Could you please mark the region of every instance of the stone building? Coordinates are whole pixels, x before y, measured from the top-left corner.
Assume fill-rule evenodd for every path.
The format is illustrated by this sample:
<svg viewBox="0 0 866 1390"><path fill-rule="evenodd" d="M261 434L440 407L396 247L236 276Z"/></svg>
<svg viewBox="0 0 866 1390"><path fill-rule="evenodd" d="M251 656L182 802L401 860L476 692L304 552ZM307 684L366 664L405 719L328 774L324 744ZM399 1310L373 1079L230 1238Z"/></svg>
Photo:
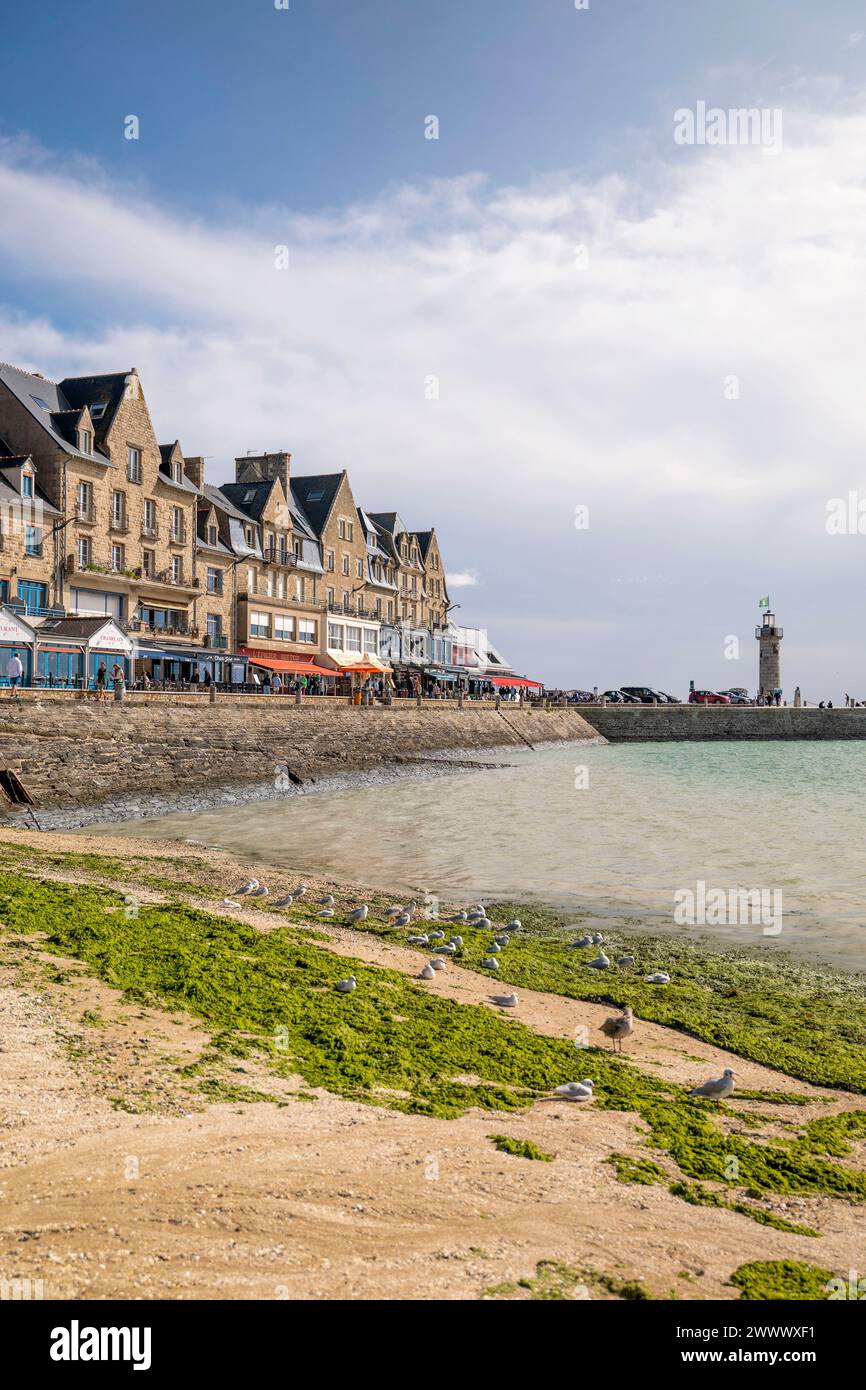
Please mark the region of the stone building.
<svg viewBox="0 0 866 1390"><path fill-rule="evenodd" d="M424 573L420 618L422 626L429 627L431 631L442 629L447 625L449 602L444 566L435 528L430 530L414 533L417 541Z"/></svg>

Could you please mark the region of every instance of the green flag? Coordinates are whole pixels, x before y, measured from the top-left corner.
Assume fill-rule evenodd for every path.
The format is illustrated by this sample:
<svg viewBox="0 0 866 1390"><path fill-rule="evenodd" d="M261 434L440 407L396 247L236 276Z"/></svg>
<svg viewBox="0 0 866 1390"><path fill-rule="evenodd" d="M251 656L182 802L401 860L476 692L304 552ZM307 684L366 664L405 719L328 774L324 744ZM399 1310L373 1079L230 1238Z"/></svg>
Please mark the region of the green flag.
<svg viewBox="0 0 866 1390"><path fill-rule="evenodd" d="M765 596L759 599L759 608L765 608L769 609L770 601L769 596Z"/></svg>

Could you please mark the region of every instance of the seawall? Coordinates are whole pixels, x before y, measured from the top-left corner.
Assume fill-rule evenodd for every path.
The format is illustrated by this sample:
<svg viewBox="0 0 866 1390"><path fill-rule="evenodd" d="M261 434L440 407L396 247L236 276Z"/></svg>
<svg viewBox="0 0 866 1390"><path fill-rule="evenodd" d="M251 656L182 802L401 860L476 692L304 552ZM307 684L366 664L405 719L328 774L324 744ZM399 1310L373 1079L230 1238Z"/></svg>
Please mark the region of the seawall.
<svg viewBox="0 0 866 1390"><path fill-rule="evenodd" d="M300 705L284 697L236 697L211 705L205 696L132 696L117 704L62 696L0 702L0 772L12 771L39 807L87 806L111 798L257 783L278 789L290 780L363 769L433 753L565 741L598 740L598 736L574 707L549 709L510 706L500 712L492 704L459 706L450 702L397 702L391 707L355 707L341 701L308 699ZM6 796L0 795L0 816L16 813Z"/></svg>
<svg viewBox="0 0 866 1390"><path fill-rule="evenodd" d="M806 740L866 739L866 708L821 710L816 708L766 707L726 705L684 705L663 705L583 705L578 707L588 723L611 743L634 741Z"/></svg>

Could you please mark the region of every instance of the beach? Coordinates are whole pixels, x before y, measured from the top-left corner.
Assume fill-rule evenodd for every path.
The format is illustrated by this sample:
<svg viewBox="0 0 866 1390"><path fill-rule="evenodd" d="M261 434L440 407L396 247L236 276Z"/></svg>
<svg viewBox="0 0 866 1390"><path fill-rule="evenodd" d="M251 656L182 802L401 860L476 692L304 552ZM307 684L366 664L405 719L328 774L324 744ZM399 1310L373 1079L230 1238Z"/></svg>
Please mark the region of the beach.
<svg viewBox="0 0 866 1390"><path fill-rule="evenodd" d="M758 945L672 940L625 919L604 926L612 955L630 950L637 969L599 974L586 968L591 952L568 950L587 912L498 903L488 909L500 926L516 910L525 925L503 952L497 980L481 966L490 934L464 927L461 954L429 983L416 979L428 955L384 917L392 886L302 871L308 892L285 911L260 900L222 901L250 875L250 864L223 849L127 835L0 833L3 1004L0 1031L4 1208L0 1252L5 1278L41 1280L46 1298L733 1299L744 1287L774 1289L785 1261L817 1289L856 1266L866 1230L864 1025L866 1000L863 978ZM597 1030L615 1006L629 1001L639 1022L620 1059ZM730 1066L738 1072L737 1091L723 1106L688 1099L688 1090ZM301 871L282 858L278 868L255 864L273 902L297 886ZM595 1078L596 1098L585 1107L556 1098L552 1086L586 1076ZM654 990L643 974L666 963L672 986ZM335 995L332 984L351 970L359 981L354 995ZM362 900L370 905L368 921L349 927L345 912ZM516 989L516 1010L491 1005L490 994ZM335 919L320 919L314 899L335 896Z"/></svg>

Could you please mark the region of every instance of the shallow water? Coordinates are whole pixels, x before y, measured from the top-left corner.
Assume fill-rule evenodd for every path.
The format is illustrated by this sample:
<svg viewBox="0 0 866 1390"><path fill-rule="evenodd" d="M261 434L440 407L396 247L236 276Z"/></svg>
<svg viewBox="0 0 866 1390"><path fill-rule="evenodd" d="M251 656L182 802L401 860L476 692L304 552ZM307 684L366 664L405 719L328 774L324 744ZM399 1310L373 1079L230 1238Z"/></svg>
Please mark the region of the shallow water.
<svg viewBox="0 0 866 1390"><path fill-rule="evenodd" d="M768 936L759 921L698 924L700 932L742 942L801 949L855 969L866 969L866 860L863 849L866 773L866 743L846 742L693 743L557 747L506 751L497 770L461 770L446 778L375 785L101 827L103 832L195 839L247 859L376 884L421 887L450 899L504 896L568 904L600 915L631 913L655 929L694 930L674 923L675 894L704 882L709 889L756 888L780 895L781 916L766 919L782 931Z"/></svg>

